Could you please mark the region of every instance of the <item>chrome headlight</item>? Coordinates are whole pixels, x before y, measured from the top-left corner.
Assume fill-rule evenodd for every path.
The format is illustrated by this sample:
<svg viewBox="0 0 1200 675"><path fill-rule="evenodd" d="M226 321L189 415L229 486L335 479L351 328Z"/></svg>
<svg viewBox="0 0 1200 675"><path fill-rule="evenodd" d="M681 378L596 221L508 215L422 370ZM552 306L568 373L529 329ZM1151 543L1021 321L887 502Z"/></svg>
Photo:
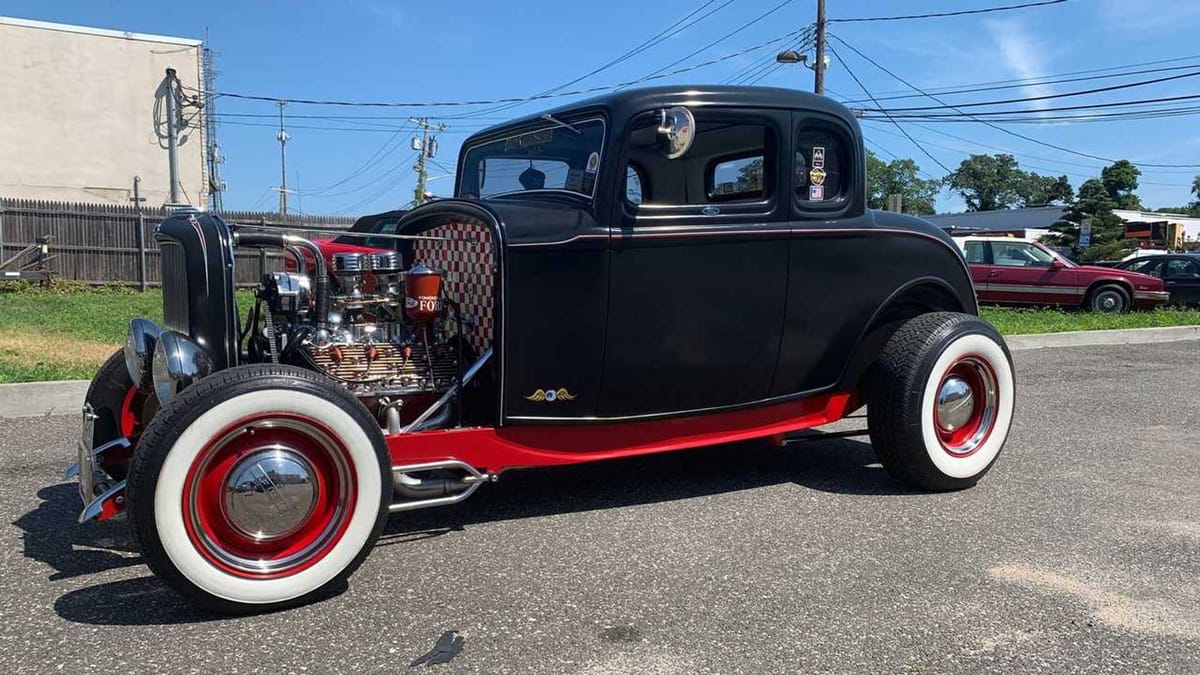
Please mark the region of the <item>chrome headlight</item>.
<svg viewBox="0 0 1200 675"><path fill-rule="evenodd" d="M152 364L152 377L154 389L160 403L164 405L174 398L180 390L197 380L210 374L213 370L213 362L205 350L189 338L175 331L163 330L159 336L154 349Z"/></svg>
<svg viewBox="0 0 1200 675"><path fill-rule="evenodd" d="M152 321L144 318L139 318L131 321L124 348L124 359L131 380L137 388L148 393L152 388L151 361L157 340L162 331L160 327Z"/></svg>

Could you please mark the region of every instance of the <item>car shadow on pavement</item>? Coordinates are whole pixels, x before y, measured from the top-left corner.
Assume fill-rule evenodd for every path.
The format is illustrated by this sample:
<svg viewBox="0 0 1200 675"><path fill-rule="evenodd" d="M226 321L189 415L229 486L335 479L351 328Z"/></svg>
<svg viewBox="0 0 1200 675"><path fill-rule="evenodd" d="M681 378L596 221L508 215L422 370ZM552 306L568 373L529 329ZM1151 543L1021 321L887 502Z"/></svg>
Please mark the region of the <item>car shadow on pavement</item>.
<svg viewBox="0 0 1200 675"><path fill-rule="evenodd" d="M922 495L891 478L879 464L869 444L851 439L820 439L820 432L813 432L812 439L781 448L762 440L586 464L505 472L496 484L483 487L477 494L459 505L409 512L390 520L379 545L418 541L462 529L466 525L680 500L790 483L821 492L876 495Z"/></svg>
<svg viewBox="0 0 1200 675"><path fill-rule="evenodd" d="M63 483L42 488L36 496L41 500L35 508L12 523L22 530L25 557L47 564L53 570L48 580L54 581L142 564L124 519L81 525L77 521L81 505L76 485Z"/></svg>

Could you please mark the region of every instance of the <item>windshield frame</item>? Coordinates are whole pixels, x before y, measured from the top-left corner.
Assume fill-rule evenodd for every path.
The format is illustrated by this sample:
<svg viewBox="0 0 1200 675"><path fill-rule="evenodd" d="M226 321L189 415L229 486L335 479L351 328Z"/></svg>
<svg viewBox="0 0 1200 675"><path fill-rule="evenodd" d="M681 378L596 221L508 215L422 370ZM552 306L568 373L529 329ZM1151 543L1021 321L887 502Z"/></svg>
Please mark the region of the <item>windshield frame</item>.
<svg viewBox="0 0 1200 675"><path fill-rule="evenodd" d="M530 190L523 189L497 193L484 196L480 194L478 199L486 199L499 198L516 195L553 193L570 195L576 198L594 200L600 182L599 177L604 171L607 145L609 137L609 127L607 118L599 112L584 112L581 117L573 118L570 113L554 115L556 121L541 120L542 124L512 128L506 135L484 137L470 145L464 145L460 155L459 175L455 189L456 198L464 198L461 193L467 172L466 159L471 152L483 146L535 133L549 129L565 129L562 122L575 127L598 121L601 125L601 134L599 146L596 151L599 155L597 178L593 180L591 192L585 193L564 188L541 188Z"/></svg>

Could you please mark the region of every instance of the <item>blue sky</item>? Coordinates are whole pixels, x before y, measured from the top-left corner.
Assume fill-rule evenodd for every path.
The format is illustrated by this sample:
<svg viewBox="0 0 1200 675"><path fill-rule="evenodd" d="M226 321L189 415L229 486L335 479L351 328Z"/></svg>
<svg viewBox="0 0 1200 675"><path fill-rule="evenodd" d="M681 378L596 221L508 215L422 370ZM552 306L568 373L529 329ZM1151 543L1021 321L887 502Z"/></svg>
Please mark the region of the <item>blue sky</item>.
<svg viewBox="0 0 1200 675"><path fill-rule="evenodd" d="M576 3L542 0L435 3L406 0L344 0L338 3L273 0L209 0L202 4L87 0L4 0L0 5L2 15L149 33L208 38L217 55L217 90L282 97L368 101L436 101L475 100L534 94L572 80L651 37L703 3L699 1L656 3L634 0ZM1027 78L1199 55L1200 3L1180 0L1073 0L1055 6L965 17L896 22L832 24L830 30L900 76L923 88ZM447 116L434 177L452 171L460 141L472 131L507 116L532 112L570 98L453 118L480 108L421 110L290 106L289 184L300 191L291 204L307 213L368 213L402 205L411 198L414 179L409 131L395 132L410 114ZM1025 135L1093 155L1164 164L1200 164L1200 127L1193 116L1153 120L1005 125ZM271 118L223 116L274 114L272 103L219 99L227 209L271 208L279 180L278 147ZM1097 174L1104 163L1038 145L974 123L933 124L905 127L938 160L952 169L969 153L1007 151L1016 155L1024 168L1046 174L1068 174L1074 186ZM784 0L735 0L706 19L638 55L575 86L603 85L642 77L702 47L780 4ZM796 0L728 39L680 63L678 67L729 54L798 29L813 21L814 0ZM828 0L829 18L921 13L1014 4L1014 0L858 0ZM1186 204L1194 169L1143 169L1141 196L1150 207ZM1200 93L1200 77L1151 86L1031 104L1044 107ZM877 151L915 159L929 176L945 173L889 123L865 122L864 132ZM1050 94L1173 74L1163 73L1100 81L1023 87L958 97L953 102ZM662 82L712 83L724 80L772 54L779 44ZM901 93L903 85L843 48L847 65L876 96ZM811 89L812 73L799 65L772 71L758 83ZM846 69L835 60L827 72L826 87L836 96L863 98ZM939 211L963 210L961 199L943 192L937 204ZM373 115L382 119L302 119L300 115ZM454 179L439 176L429 186L438 193L449 193ZM930 105L927 99L892 100L889 105ZM370 159L370 169L354 175Z"/></svg>

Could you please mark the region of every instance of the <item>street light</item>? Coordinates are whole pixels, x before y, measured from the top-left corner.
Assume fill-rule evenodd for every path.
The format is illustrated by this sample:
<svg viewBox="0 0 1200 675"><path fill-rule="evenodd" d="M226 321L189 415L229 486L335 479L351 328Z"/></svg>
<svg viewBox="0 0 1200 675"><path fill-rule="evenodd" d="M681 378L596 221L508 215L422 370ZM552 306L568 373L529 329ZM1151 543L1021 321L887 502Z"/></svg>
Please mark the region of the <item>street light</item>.
<svg viewBox="0 0 1200 675"><path fill-rule="evenodd" d="M793 50L786 50L777 54L776 59L777 63L784 64L794 64L798 63L802 64L806 64L807 60L807 55Z"/></svg>

